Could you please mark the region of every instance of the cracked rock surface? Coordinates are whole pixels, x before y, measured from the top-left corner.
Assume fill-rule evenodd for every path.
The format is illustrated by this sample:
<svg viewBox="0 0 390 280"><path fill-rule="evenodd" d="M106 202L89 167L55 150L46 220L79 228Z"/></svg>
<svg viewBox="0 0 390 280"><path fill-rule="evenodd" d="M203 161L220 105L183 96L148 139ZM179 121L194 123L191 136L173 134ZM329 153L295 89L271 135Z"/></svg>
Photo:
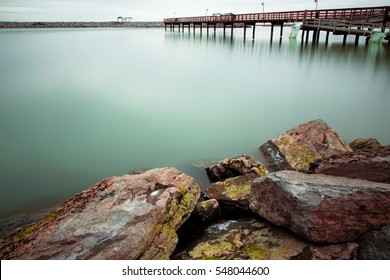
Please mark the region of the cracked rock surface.
<svg viewBox="0 0 390 280"><path fill-rule="evenodd" d="M176 231L190 215L200 195L200 189L193 178L173 168L161 168L150 170L138 175L124 175L120 177L110 177L68 200L59 208L40 221L24 228L19 229L0 240L0 259L168 259L178 242Z"/></svg>

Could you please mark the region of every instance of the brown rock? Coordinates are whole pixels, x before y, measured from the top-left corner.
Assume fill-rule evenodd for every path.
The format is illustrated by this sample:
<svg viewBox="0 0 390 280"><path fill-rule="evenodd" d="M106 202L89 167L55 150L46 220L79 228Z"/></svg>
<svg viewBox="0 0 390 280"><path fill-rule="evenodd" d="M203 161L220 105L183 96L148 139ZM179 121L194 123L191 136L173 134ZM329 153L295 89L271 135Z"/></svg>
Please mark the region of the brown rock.
<svg viewBox="0 0 390 280"><path fill-rule="evenodd" d="M353 242L349 242L347 243L336 244L326 245L316 245L308 246L302 251L303 252L292 259L299 260L349 260L356 259L357 257L359 245Z"/></svg>
<svg viewBox="0 0 390 280"><path fill-rule="evenodd" d="M211 199L200 202L197 203L194 210L191 214L190 218L194 223L199 222L206 223L220 218L221 216L221 210L218 201L215 199Z"/></svg>
<svg viewBox="0 0 390 280"><path fill-rule="evenodd" d="M309 173L324 174L328 175L362 179L372 181L386 183L390 184L390 146L383 146L385 147L362 150L356 150L350 153L346 153L341 155L336 155L320 160L315 161L310 164Z"/></svg>
<svg viewBox="0 0 390 280"><path fill-rule="evenodd" d="M214 164L207 168L206 169L207 174L211 182L222 181L228 178L234 177L251 173L254 173L260 176L266 175L267 170L263 167L261 163L252 157L245 155L243 155L238 157L225 159L222 161Z"/></svg>
<svg viewBox="0 0 390 280"><path fill-rule="evenodd" d="M206 191L207 196L229 204L234 205L239 208L249 209L249 203L250 191L251 185L255 178L259 177L258 175L253 173L248 174L231 178L221 181L210 184L210 185Z"/></svg>
<svg viewBox="0 0 390 280"><path fill-rule="evenodd" d="M353 241L366 232L390 224L390 185L362 180L313 174L309 175L292 171L279 171L255 180L252 184L251 191L251 209L264 218L277 225L285 227L302 237L314 242L335 243Z"/></svg>
<svg viewBox="0 0 390 280"><path fill-rule="evenodd" d="M350 146L352 150L371 149L377 148L381 148L382 146L377 139L372 138L364 139L360 138L351 142L349 145Z"/></svg>
<svg viewBox="0 0 390 280"><path fill-rule="evenodd" d="M182 225L194 208L200 194L200 190L193 178L186 175L173 168L162 168L147 171L139 175L125 175L121 177L113 177L106 179L87 190L74 196L43 220L30 226L18 230L0 241L0 259L167 259L174 249L177 242L176 230Z"/></svg>
<svg viewBox="0 0 390 280"><path fill-rule="evenodd" d="M305 123L298 126L273 139L268 141L260 147L260 149L267 159L274 164L276 169L280 170L285 169L292 169L298 171L302 170L304 171L308 169L309 163L317 159L321 159L333 155L352 151L350 147L339 137L337 133L322 120L317 120Z"/></svg>

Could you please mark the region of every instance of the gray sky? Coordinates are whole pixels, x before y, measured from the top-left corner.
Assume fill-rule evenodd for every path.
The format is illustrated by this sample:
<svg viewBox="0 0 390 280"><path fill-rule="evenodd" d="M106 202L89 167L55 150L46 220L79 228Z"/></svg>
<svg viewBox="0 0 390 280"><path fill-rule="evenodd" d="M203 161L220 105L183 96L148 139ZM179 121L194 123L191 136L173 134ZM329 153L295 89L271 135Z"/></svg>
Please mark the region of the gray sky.
<svg viewBox="0 0 390 280"><path fill-rule="evenodd" d="M291 10L315 9L315 5L314 0L234 0L0 0L0 21L108 21L115 20L119 16L131 16L135 21L152 20L161 20L166 17L173 17L174 12L176 17L202 15L206 15L206 8L208 15L218 12L247 13L262 12L261 2L265 2L265 12ZM332 8L377 6L390 5L390 0L350 0L346 1L334 0L318 0L318 9Z"/></svg>

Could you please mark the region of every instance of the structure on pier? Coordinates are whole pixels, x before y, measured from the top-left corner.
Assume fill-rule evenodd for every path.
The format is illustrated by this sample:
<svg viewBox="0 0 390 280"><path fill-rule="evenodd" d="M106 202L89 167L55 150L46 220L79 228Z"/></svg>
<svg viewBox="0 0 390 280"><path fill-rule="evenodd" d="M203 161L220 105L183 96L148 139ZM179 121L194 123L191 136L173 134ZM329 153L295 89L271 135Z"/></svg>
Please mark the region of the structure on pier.
<svg viewBox="0 0 390 280"><path fill-rule="evenodd" d="M210 26L215 32L216 28L223 28L224 35L227 28L231 28L231 34L235 27L244 27L244 40L246 37L246 31L247 27L252 27L252 38L255 39L255 32L256 24L266 24L271 26L271 42L273 38L274 26L280 26L280 38L283 34L283 26L288 23L302 22L302 43L306 37L306 44L309 38L309 33L312 32L313 42L318 42L321 30L326 32L326 43L328 43L329 34L340 35L345 36L343 41L345 44L348 35L352 35L356 36L355 43L357 44L360 36L365 36L368 40L374 33L381 32L386 34L385 40L390 40L390 6L383 6L379 7L371 7L344 9L311 10L282 12L243 14L229 14L206 16L178 18L168 18L164 19L165 29L170 28L173 32L177 26L183 32L187 26L189 32L192 25L195 33L195 28L199 27L202 33L202 28L206 28L208 34Z"/></svg>

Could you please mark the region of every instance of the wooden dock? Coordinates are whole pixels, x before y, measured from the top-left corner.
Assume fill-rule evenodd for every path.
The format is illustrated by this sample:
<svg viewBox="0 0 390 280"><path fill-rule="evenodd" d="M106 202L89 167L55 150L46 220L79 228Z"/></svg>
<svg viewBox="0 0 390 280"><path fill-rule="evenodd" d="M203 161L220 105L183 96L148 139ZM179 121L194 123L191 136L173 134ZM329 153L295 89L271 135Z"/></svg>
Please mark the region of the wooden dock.
<svg viewBox="0 0 390 280"><path fill-rule="evenodd" d="M229 14L206 16L175 18L168 18L164 19L165 30L169 29L174 32L176 27L183 32L187 27L189 32L193 27L194 33L196 28L200 28L200 33L205 27L208 35L210 27L216 32L216 28L222 28L225 36L226 28L230 28L233 35L233 29L239 27L244 28L244 39L246 38L247 28L252 28L252 38L255 39L255 35L256 25L260 24L269 25L271 28L271 43L273 39L274 26L280 26L280 38L282 37L284 25L302 23L302 42L309 40L309 33L312 32L312 39L313 43L318 43L321 31L326 32L326 37L325 42L328 43L329 34L344 36L343 42L346 43L347 36L351 35L355 36L355 43L358 44L359 36L366 36L366 43L374 33L382 32L387 34L385 39L390 41L390 6L382 6L378 7L372 7L337 9L312 10L245 14Z"/></svg>

